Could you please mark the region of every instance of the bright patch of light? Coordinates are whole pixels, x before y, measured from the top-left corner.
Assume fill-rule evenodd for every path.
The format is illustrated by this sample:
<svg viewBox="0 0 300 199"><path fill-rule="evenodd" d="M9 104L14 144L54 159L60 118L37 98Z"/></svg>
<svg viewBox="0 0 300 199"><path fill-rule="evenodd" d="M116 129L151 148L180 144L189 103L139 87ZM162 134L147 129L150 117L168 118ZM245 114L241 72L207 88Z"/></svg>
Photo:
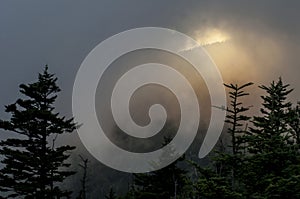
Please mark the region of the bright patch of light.
<svg viewBox="0 0 300 199"><path fill-rule="evenodd" d="M202 46L212 45L221 43L226 42L229 40L230 40L230 36L224 32L218 29L210 29L206 31L196 31L196 39L198 43Z"/></svg>

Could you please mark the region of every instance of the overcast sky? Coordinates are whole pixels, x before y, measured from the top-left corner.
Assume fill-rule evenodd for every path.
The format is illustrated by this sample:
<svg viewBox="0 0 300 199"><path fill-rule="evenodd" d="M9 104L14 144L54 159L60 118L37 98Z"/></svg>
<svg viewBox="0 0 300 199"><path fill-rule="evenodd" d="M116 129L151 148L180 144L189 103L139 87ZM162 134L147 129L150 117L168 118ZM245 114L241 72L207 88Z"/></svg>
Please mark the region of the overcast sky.
<svg viewBox="0 0 300 199"><path fill-rule="evenodd" d="M300 48L299 1L278 1L274 0L264 1L195 1L153 0L149 1L131 0L107 1L93 0L89 1L77 0L26 1L12 0L2 0L0 4L0 107L0 116L6 118L3 105L11 103L18 97L18 84L36 81L37 73L42 71L44 65L48 63L51 72L55 73L59 79L59 84L63 91L61 93L57 103L57 108L63 114L71 116L71 102L72 88L76 73L80 65L89 52L99 43L109 37L122 31L137 27L154 26L170 28L184 33L205 44L206 49L219 68L226 83L243 82L253 81L258 85L275 80L280 76L295 89L291 97L294 101L299 100L300 90L298 86L299 82Z"/></svg>
<svg viewBox="0 0 300 199"><path fill-rule="evenodd" d="M256 76L258 84L281 76L295 87L298 83L300 56L299 57L300 48L299 1L278 1L274 0L264 1L182 1L168 0L164 1L154 0L148 1L132 0L106 1L94 0L88 1L68 0L34 1L4 0L0 3L0 90L1 94L0 105L12 102L17 97L18 84L29 82L35 79L37 74L45 64L49 65L52 72L56 73L59 78L59 83L63 90L61 96L63 102L69 102L59 106L64 112L70 112L72 86L76 72L86 55L100 42L112 35L131 28L147 26L157 26L171 28L187 34L195 38L200 34L216 29L229 36L230 40L220 47L208 46L208 50L223 74L225 82L233 79L236 75L238 79L242 76L245 81L254 81ZM297 88L293 96L299 96L300 92ZM243 70L245 75L240 75ZM239 71L238 76L235 71Z"/></svg>

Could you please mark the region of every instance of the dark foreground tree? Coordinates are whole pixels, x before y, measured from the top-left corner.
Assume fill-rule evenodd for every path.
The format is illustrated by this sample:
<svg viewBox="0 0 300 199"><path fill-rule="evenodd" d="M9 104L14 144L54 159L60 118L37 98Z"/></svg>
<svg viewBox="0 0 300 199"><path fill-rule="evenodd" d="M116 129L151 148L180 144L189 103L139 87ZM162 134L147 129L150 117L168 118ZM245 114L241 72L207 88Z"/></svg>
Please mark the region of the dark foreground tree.
<svg viewBox="0 0 300 199"><path fill-rule="evenodd" d="M230 106L227 110L227 113L225 122L229 125L228 128L228 132L230 136L230 142L231 142L229 146L231 149L231 154L234 156L239 154L243 152L244 145L243 147L242 145L244 142L242 138L244 136L247 129L247 122L249 121L250 117L245 115L245 111L246 113L248 111L250 107L244 107L241 98L250 94L244 91L246 90L244 89L254 84L251 82L240 86L236 84L224 84L225 86L226 87L230 89L229 93L230 101Z"/></svg>
<svg viewBox="0 0 300 199"><path fill-rule="evenodd" d="M79 193L79 197L78 195L77 199L85 199L87 198L86 194L87 195L86 188L87 178L88 166L89 160L87 158L83 158L80 154L79 156L80 158L82 163L80 164L79 165L79 166L83 171L82 177L80 181L81 183L81 189Z"/></svg>
<svg viewBox="0 0 300 199"><path fill-rule="evenodd" d="M292 134L295 141L299 148L300 142L300 102L298 102L296 106L297 107L290 108L288 112L289 114L289 125L291 128L291 134Z"/></svg>
<svg viewBox="0 0 300 199"><path fill-rule="evenodd" d="M244 91L247 87L252 85L254 83L247 83L241 86L232 84L224 85L231 90L229 91L230 105L226 110L227 114L225 122L229 125L227 130L229 137L229 144L220 140L221 148L215 150L211 163L208 167L204 168L193 162L192 163L198 174L198 179L194 182L195 196L196 198L213 199L234 199L243 198L237 177L239 169L242 167L242 160L245 154L243 151L245 150L243 144L244 144L243 137L246 133L247 123L250 118L244 114L249 110L249 107L245 107L242 102L241 98L250 94Z"/></svg>
<svg viewBox="0 0 300 199"><path fill-rule="evenodd" d="M261 111L261 115L253 117L253 128L249 128L251 133L247 136L247 147L248 155L244 164L241 179L244 183L247 191L247 196L251 198L285 198L289 199L296 198L300 198L300 165L298 141L296 131L291 124L291 121L296 122L294 127L296 129L297 117L299 121L299 115L297 116L297 111L291 112L292 103L287 100L288 95L293 89L289 89L289 85L284 84L280 78L277 82L272 82L270 86L260 86L267 94L261 97L263 101Z"/></svg>
<svg viewBox="0 0 300 199"><path fill-rule="evenodd" d="M56 83L57 79L54 75L48 73L48 67L46 66L42 74L39 74L38 81L34 83L20 85L20 92L26 97L23 99L19 99L13 104L6 106L6 112L11 114L10 120L6 121L0 120L0 128L15 134L15 136L7 139L0 142L0 152L3 157L2 163L4 166L0 171L0 185L2 193L6 192L6 196L9 198L19 197L44 199L49 198L58 198L64 196L68 197L71 193L60 188L59 183L63 182L67 177L74 174L75 172L66 170L71 165L66 162L70 155L69 152L76 147L67 145L61 146L55 146L55 141L58 135L65 133L72 133L75 129L75 125L72 119L66 119L54 111L54 105L57 95L60 90Z"/></svg>
<svg viewBox="0 0 300 199"><path fill-rule="evenodd" d="M109 192L105 197L105 199L116 199L119 197L117 197L115 192L112 187Z"/></svg>
<svg viewBox="0 0 300 199"><path fill-rule="evenodd" d="M213 168L209 167L204 168L195 163L193 163L194 166L196 170L199 174L198 178L194 184L194 197L192 198L201 199L238 199L242 198L242 194L232 188L231 180L226 176L220 174L216 172Z"/></svg>
<svg viewBox="0 0 300 199"><path fill-rule="evenodd" d="M132 188L129 193L131 196L126 198L137 199L176 199L189 198L190 190L188 190L189 185L189 181L186 170L182 168L179 164L184 162L184 155L166 167L149 173L139 174L134 174L134 183ZM172 147L166 147L162 155L161 159L170 158L169 155L175 155ZM170 138L166 138L162 146L166 146L170 142Z"/></svg>

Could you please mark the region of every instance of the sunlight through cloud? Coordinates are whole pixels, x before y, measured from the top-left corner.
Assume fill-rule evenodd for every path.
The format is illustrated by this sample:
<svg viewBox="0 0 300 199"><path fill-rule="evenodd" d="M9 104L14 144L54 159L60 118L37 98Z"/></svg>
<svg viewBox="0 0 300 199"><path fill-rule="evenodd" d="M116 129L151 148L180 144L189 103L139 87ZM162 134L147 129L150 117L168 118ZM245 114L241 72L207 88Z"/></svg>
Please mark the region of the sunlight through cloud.
<svg viewBox="0 0 300 199"><path fill-rule="evenodd" d="M231 39L229 35L226 33L218 29L214 29L216 28L212 29L209 29L205 31L196 31L195 36L196 34L196 41L202 46L212 45L217 44L223 43L228 41Z"/></svg>

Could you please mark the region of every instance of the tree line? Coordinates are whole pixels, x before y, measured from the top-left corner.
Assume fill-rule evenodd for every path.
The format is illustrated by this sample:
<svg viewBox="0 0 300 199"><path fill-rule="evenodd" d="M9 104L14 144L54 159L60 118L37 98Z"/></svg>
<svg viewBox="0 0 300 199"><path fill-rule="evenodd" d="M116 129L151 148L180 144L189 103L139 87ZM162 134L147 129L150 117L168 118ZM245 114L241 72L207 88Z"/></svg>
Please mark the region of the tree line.
<svg viewBox="0 0 300 199"><path fill-rule="evenodd" d="M202 165L185 155L163 169L143 174L133 174L133 179L127 192L122 194L117 194L113 188L107 191L106 199L241 199L267 199L271 198L290 199L300 198L300 103L294 104L288 100L288 96L293 90L279 78L268 85L259 86L264 92L259 115L249 116L249 106L245 106L243 101L249 94L246 90L254 84L249 82L243 85L231 84L223 84L227 88L230 100L225 121L227 125L226 134L228 141L220 140L218 145L210 155L208 165ZM77 173L70 169L70 156L75 146L56 144L58 136L67 133L73 133L78 124L74 123L73 118L66 118L59 115L55 110L54 104L60 89L57 84L57 78L49 72L47 65L43 72L38 76L38 80L34 83L20 85L20 92L26 97L18 99L15 103L5 106L5 111L11 116L9 120L0 120L0 129L16 135L0 141L0 152L2 165L0 171L0 184L1 198L51 199L64 198L71 198L73 190L66 190L61 186L65 179ZM84 170L81 182L82 188L79 193L77 199L86 199L87 189L86 185L88 166L88 160L80 156L83 163L79 165ZM164 145L170 141L166 138Z"/></svg>

